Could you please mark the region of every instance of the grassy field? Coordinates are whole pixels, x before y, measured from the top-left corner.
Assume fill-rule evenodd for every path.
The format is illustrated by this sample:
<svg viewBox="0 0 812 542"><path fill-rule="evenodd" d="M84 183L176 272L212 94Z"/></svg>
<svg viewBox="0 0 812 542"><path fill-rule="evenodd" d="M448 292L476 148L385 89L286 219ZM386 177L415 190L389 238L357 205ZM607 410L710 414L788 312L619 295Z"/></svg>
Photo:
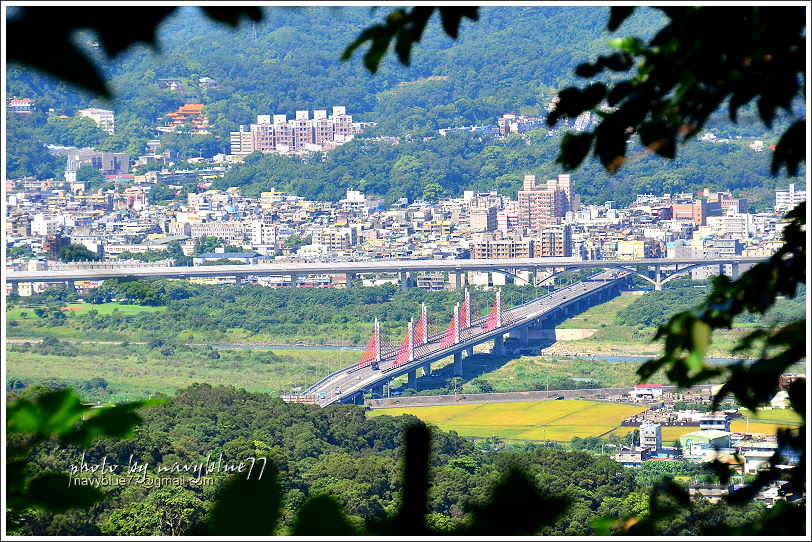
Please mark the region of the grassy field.
<svg viewBox="0 0 812 542"><path fill-rule="evenodd" d="M644 407L580 400L476 404L378 409L369 412L370 416L411 414L446 431L453 430L464 436L479 437L496 437L514 440L550 440L568 442L574 437L598 436L617 428L623 419L643 411Z"/></svg>
<svg viewBox="0 0 812 542"><path fill-rule="evenodd" d="M622 362L614 363L591 359L565 358L550 356L522 356L507 361L503 364L483 374L480 378L487 380L497 392L513 391L544 390L549 378L553 385L560 383L562 378L571 380L572 387L577 387L579 382L588 379L604 387L632 385L639 381L635 372L640 364L632 362ZM665 378L658 375L651 379L653 383L667 384ZM474 384L468 383L463 388L464 392L472 393L476 391Z"/></svg>
<svg viewBox="0 0 812 542"><path fill-rule="evenodd" d="M255 392L288 393L292 387L308 387L330 372L357 361L359 353L351 351L321 350L273 350L274 357L266 351L218 349L219 359L211 359L206 355L208 351L197 347L177 347L171 355L163 355L159 348L150 348L144 345L75 345L79 354L71 356L41 354L32 349L28 352L7 351L6 375L8 379L17 379L29 385L49 381L63 382L75 388L88 400L124 401L145 398L157 392L168 393L196 382L204 382L214 385L231 385ZM104 378L108 390L81 391L82 384L96 377Z"/></svg>
<svg viewBox="0 0 812 542"><path fill-rule="evenodd" d="M786 409L775 409L765 410L767 409L754 412L747 410L742 410L741 413L743 418L750 418L752 425L752 420L756 419L760 422L770 422L788 425L797 425L801 423L801 418L795 411Z"/></svg>
<svg viewBox="0 0 812 542"><path fill-rule="evenodd" d="M572 341L561 341L554 344L547 352L552 354L571 355L585 352L606 355L628 355L655 356L661 354L663 346L663 342L652 342L657 328L626 326L612 324L605 327L600 327L596 333L590 337L585 339ZM727 358L732 357L730 351L744 335L752 332L752 328L739 327L729 330L723 329L714 331L711 342L706 355L712 358ZM562 323L559 327L577 328L584 327L576 320L570 319Z"/></svg>
<svg viewBox="0 0 812 542"><path fill-rule="evenodd" d="M608 355L659 355L662 350L662 343L650 341L656 332L656 327L629 326L615 324L616 313L634 302L639 296L626 295L617 297L605 303L592 307L583 313L568 319L557 326L558 328L573 329L598 329L596 333L587 339L557 342L548 352L555 354L574 354L584 352ZM731 357L729 352L740 338L751 331L755 324L735 325L731 330L715 330L707 353L708 357L723 358Z"/></svg>
<svg viewBox="0 0 812 542"><path fill-rule="evenodd" d="M614 325L614 319L617 311L622 309L628 306L635 301L639 297L629 295L627 296L618 296L605 303L598 305L592 307L585 312L577 316L571 318L563 322L557 327L562 328L591 329L596 329L601 327L602 325L607 326Z"/></svg>
<svg viewBox="0 0 812 542"><path fill-rule="evenodd" d="M110 314L115 311L119 311L123 315L136 314L142 312L154 312L166 310L166 306L145 306L116 303L111 303L100 304L78 303L67 304L63 309L64 310L79 312L86 312L91 310L95 310L100 314ZM35 318L34 309L28 308L20 308L7 311L7 318Z"/></svg>

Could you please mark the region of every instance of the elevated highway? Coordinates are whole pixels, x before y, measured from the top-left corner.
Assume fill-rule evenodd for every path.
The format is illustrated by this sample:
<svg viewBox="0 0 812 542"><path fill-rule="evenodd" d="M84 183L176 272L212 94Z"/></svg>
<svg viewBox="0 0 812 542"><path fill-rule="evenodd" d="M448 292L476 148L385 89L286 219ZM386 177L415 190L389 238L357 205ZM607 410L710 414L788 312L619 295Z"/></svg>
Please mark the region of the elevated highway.
<svg viewBox="0 0 812 542"><path fill-rule="evenodd" d="M519 270L535 271L556 269L569 271L583 269L624 269L649 281L657 289L677 275L699 267L731 265L734 278L738 275L739 266L755 264L764 258L758 258L733 256L722 258L696 259L582 260L571 258L458 259L452 260L379 260L363 262L302 263L296 262L286 262L265 264L180 267L126 267L62 270L23 271L6 271L4 280L14 288L21 283L92 281L132 276L142 278L157 277L182 279L212 277L234 277L239 279L252 277L275 276L304 276L310 274L345 274L349 277L363 273L396 273L400 275L402 285L406 288L410 274L422 271L437 271L449 273L455 286L463 285L462 274L468 271L497 272L513 275Z"/></svg>
<svg viewBox="0 0 812 542"><path fill-rule="evenodd" d="M620 289L631 273L625 270L605 270L589 278L539 298L502 312L502 325L486 331L486 317L472 320L470 327L459 330L459 343L443 346L444 333L439 333L429 337L428 342L414 348L414 360L397 366L395 350L382 355L377 370L368 365L347 367L329 375L303 393L314 398L317 405L324 406L338 402L353 403L362 400L363 394L370 391L381 393L384 385L394 378L407 374L411 382L415 378L417 369L421 368L430 373L430 364L448 356L454 356L454 374L462 374L463 352L472 353L474 345L493 340L495 353L501 353L504 334L515 332L526 341L528 327L535 324L544 324L545 320L555 320L581 312L593 304L605 301L619 294Z"/></svg>

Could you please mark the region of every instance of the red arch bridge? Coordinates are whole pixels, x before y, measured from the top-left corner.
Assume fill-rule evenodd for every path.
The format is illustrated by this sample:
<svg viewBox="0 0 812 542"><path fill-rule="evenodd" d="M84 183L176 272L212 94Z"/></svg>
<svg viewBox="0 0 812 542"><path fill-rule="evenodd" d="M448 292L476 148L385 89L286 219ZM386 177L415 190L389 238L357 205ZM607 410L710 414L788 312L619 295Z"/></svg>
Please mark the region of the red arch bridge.
<svg viewBox="0 0 812 542"><path fill-rule="evenodd" d="M603 271L589 278L512 308L503 308L499 289L490 311L486 316L474 318L467 289L461 302L456 305L450 323L439 328L431 323L424 304L415 324L412 320L404 337L394 344L386 344L382 337L380 326L376 319L373 333L359 363L330 374L292 400L304 400L323 406L335 403L363 403L363 394L369 392L382 394L384 385L399 376L406 374L410 383L414 383L419 368L425 374L431 374L431 363L453 355L454 375L462 375L463 354L471 357L475 345L492 340L494 354L503 354L503 342L505 335L517 336L522 343L527 344L529 327L548 327L616 296L633 272L613 269Z"/></svg>

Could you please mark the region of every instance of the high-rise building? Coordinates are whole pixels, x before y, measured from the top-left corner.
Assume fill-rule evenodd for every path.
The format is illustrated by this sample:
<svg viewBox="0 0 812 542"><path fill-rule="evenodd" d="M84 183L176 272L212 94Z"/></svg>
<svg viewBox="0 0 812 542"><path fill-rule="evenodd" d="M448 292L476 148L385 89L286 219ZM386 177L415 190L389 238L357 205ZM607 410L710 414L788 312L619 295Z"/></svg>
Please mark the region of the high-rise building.
<svg viewBox="0 0 812 542"><path fill-rule="evenodd" d="M78 111L78 115L90 118L96 122L101 128L103 130L109 134L114 134L115 124L113 111L94 108L90 108Z"/></svg>
<svg viewBox="0 0 812 542"><path fill-rule="evenodd" d="M577 197L573 192L571 179L569 174L563 174L554 179L550 179L542 186L537 185L536 175L525 175L523 189L518 194L519 225L531 231L539 231L548 226L557 224L560 218L565 216L566 212L577 207Z"/></svg>

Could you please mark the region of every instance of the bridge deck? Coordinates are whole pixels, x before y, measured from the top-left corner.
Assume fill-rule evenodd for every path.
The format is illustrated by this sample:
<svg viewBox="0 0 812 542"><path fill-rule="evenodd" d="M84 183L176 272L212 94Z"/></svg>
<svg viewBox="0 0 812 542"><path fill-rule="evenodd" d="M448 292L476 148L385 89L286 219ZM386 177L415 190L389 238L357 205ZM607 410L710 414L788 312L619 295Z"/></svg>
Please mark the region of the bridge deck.
<svg viewBox="0 0 812 542"><path fill-rule="evenodd" d="M511 309L503 310L503 326L486 332L484 328L486 317L472 320L470 328L460 329L460 342L448 347L442 347L443 333L431 336L426 344L415 347L415 360L395 367L394 363L397 352L392 350L383 355L378 369L354 365L340 370L326 377L303 393L316 396L316 404L323 406L343 401L358 393L381 385L396 377L416 369L426 364L446 357L519 328L547 314L606 289L627 278L632 273L622 271L603 271L588 279Z"/></svg>
<svg viewBox="0 0 812 542"><path fill-rule="evenodd" d="M456 272L469 271L494 271L515 269L586 268L632 268L638 266L681 266L727 264L735 263L742 264L757 263L764 258L740 257L708 259L653 259L631 260L581 260L570 258L463 259L459 260L394 260L359 262L307 263L281 263L241 265L181 267L142 267L107 269L46 270L38 271L7 271L5 277L6 283L99 280L129 276L142 277L163 277L174 278L232 276L238 277L255 276L355 273L438 271Z"/></svg>

